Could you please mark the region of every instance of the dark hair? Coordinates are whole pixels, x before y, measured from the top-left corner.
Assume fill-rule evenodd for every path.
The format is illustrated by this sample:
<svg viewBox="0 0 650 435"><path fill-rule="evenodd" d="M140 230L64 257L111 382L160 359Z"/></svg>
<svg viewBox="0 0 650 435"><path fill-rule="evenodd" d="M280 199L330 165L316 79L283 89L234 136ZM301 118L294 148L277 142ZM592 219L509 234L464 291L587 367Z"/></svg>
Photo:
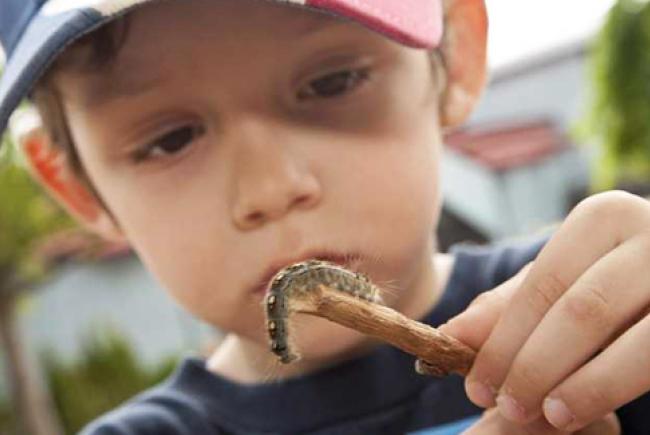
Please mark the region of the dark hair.
<svg viewBox="0 0 650 435"><path fill-rule="evenodd" d="M50 67L44 76L39 80L31 94L30 98L42 119L43 125L55 147L61 149L70 167L86 187L100 203L112 219L117 223L84 169L70 132L69 127L62 104L61 94L55 83L55 75L63 69L71 69L87 73L97 73L110 66L119 53L126 40L129 27L127 17L122 17L101 27L79 39L62 54Z"/></svg>
<svg viewBox="0 0 650 435"><path fill-rule="evenodd" d="M59 57L50 67L44 76L39 80L30 96L40 115L54 145L64 150L71 166L79 174L83 174L83 169L80 163L78 155L73 143L62 106L60 91L55 84L54 76L63 69L71 69L87 73L97 73L109 66L114 61L125 42L128 31L128 21L124 16L80 38Z"/></svg>

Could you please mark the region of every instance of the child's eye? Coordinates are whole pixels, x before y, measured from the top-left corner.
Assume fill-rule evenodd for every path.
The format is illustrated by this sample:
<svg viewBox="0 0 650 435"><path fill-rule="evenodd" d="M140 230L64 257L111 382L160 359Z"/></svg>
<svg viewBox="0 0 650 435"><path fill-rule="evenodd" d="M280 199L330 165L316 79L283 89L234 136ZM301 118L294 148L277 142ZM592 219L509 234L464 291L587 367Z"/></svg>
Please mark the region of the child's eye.
<svg viewBox="0 0 650 435"><path fill-rule="evenodd" d="M368 69L358 69L356 70L344 70L331 73L312 81L298 92L298 98L301 100L312 98L329 98L341 96L353 90L369 77Z"/></svg>
<svg viewBox="0 0 650 435"><path fill-rule="evenodd" d="M173 155L180 152L189 145L192 141L206 133L204 127L200 125L187 125L176 129L163 135L146 145L141 149L136 150L133 154L132 158L135 163L143 162L151 158L161 157Z"/></svg>

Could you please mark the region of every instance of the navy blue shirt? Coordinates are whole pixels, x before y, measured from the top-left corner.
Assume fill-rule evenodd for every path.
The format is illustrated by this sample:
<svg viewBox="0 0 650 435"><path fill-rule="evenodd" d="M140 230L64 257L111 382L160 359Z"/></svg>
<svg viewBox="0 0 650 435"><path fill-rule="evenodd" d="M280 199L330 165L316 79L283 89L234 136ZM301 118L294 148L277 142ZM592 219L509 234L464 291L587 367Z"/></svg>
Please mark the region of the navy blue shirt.
<svg viewBox="0 0 650 435"><path fill-rule="evenodd" d="M95 421L83 431L83 435L270 434L356 434L389 435L404 434L449 435L458 433L472 424L483 411L469 402L464 393L462 378L454 375L441 379L418 375L414 370L414 358L395 348L385 345L360 358L302 377L253 386L238 384L206 371L203 360L188 357L166 382L136 397L121 407ZM459 244L450 249L457 259L441 300L422 321L433 326L441 324L462 311L480 293L495 287L509 278L535 257L548 238L544 237L531 241L485 246ZM650 435L650 393L618 411L626 434Z"/></svg>

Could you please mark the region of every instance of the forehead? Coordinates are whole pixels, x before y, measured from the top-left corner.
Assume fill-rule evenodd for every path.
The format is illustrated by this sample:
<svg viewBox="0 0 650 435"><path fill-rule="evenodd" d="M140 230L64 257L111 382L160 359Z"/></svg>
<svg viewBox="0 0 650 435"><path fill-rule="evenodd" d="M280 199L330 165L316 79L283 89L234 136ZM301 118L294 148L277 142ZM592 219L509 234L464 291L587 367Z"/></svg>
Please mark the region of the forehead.
<svg viewBox="0 0 650 435"><path fill-rule="evenodd" d="M134 9L128 16L149 23L158 20L171 24L169 20L175 21L191 19L198 24L209 20L214 26L240 25L244 26L248 23L255 23L259 26L259 21L265 21L265 27L281 30L286 19L298 25L302 24L309 25L330 20L341 19L323 11L302 6L298 2L259 0L194 0L172 1L153 1Z"/></svg>
<svg viewBox="0 0 650 435"><path fill-rule="evenodd" d="M190 0L178 2L157 2L137 9L128 15L128 28L124 42L117 55L101 73L86 77L91 84L84 99L87 104L100 104L109 99L141 92L158 85L173 67L184 62L200 62L210 57L223 59L224 65L235 58L259 59L260 55L271 56L294 49L299 46L303 49L313 40L333 39L343 34L361 34L367 38L384 40L384 38L351 21L322 12L293 7L287 4L257 0ZM198 46L204 59L187 58L185 54L198 52Z"/></svg>

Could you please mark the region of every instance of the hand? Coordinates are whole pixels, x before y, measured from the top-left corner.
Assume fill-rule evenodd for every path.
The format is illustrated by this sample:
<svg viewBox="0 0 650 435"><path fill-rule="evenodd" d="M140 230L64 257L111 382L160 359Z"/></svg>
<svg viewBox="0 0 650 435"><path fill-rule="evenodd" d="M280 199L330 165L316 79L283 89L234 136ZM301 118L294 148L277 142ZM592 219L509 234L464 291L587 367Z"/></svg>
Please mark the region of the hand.
<svg viewBox="0 0 650 435"><path fill-rule="evenodd" d="M519 425L503 418L495 407L485 412L479 421L462 434L465 435L564 435L568 432L561 431L553 427L543 418L537 420L524 426ZM578 435L621 435L621 430L616 415L612 413L604 418L593 423L574 434Z"/></svg>
<svg viewBox="0 0 650 435"><path fill-rule="evenodd" d="M442 327L442 331L456 337L478 350L477 358L466 380L467 395L475 404L488 408L496 405L506 419L523 424L538 420L543 414L552 425L568 432L575 432L650 390L650 203L638 197L621 192L609 192L593 196L580 203L568 216L534 262L505 284L481 296L464 312Z"/></svg>

